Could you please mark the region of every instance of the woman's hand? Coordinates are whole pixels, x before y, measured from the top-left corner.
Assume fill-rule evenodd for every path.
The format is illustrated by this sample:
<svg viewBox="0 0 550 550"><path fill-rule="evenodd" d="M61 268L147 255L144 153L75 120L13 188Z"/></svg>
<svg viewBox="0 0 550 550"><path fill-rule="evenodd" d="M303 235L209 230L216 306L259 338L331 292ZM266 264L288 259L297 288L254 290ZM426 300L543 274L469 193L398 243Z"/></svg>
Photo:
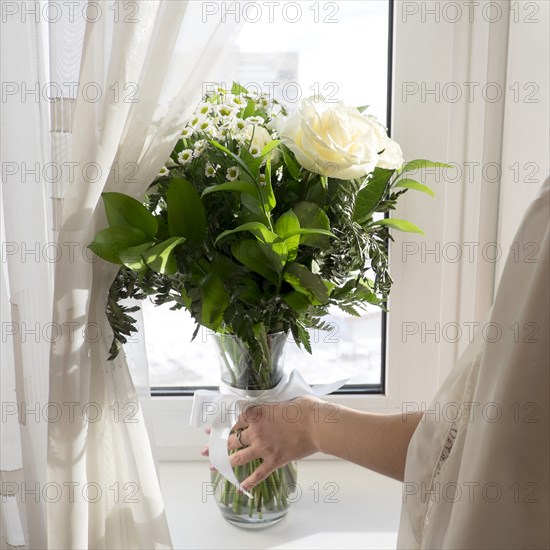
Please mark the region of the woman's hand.
<svg viewBox="0 0 550 550"><path fill-rule="evenodd" d="M228 449L237 451L229 456L232 466L242 465L260 457L264 462L240 485L248 491L271 473L291 461L306 457L318 451L347 460L398 480L402 481L409 442L422 416L420 412L385 414L358 411L347 407L326 402L314 397L306 396L288 402L252 405L241 414L228 439ZM203 457L209 454L206 446L202 451Z"/></svg>
<svg viewBox="0 0 550 550"><path fill-rule="evenodd" d="M318 451L315 435L315 409L323 401L309 396L282 403L270 403L249 406L240 416L233 428L228 440L228 449L237 451L230 456L231 466L239 466L259 458L263 459L262 464L247 478L241 484L242 489L249 490L267 477L275 470L294 460L306 457Z"/></svg>

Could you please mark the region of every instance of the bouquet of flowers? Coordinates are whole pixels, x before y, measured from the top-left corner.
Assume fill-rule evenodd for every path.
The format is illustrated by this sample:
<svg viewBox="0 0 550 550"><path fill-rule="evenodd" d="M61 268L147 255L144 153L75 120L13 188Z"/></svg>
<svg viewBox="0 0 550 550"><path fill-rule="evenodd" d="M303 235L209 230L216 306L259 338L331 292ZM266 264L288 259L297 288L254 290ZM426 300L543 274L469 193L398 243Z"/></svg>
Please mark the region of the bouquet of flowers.
<svg viewBox="0 0 550 550"><path fill-rule="evenodd" d="M442 164L418 160L404 164L400 147L374 117L341 102L327 102L320 98L305 99L297 112L289 116L284 107L270 97L251 93L236 83L231 90L220 89L206 95L185 127L169 159L149 188L143 203L120 193L103 193L109 227L99 232L89 246L99 257L122 266L110 292L107 312L114 334L111 358L117 355L121 343L135 330L132 309L118 304L121 298L154 296L156 304L171 302L174 309L186 308L196 321L195 336L200 326L239 337L249 350L257 368L263 363L266 335L282 332L292 334L297 344L312 352L307 328L327 329L322 319L333 305L356 317L369 304L384 308L392 282L388 269L389 228L422 233L416 224L384 216L408 188L434 195L428 187L407 177L409 171Z"/></svg>
<svg viewBox="0 0 550 550"><path fill-rule="evenodd" d="M234 388L268 390L278 384L278 359L281 335L292 334L296 343L311 352L309 329L330 328L322 319L335 306L355 317L369 305L385 308L392 281L388 269L389 229L422 233L415 224L387 216L403 193L411 189L434 195L429 188L409 177L411 171L430 166L446 166L424 160L404 163L400 146L389 138L384 127L372 116L342 102L330 102L315 97L304 100L297 112L289 115L283 106L268 96L251 93L236 83L230 90L220 89L206 95L187 124L167 162L150 186L143 203L121 193L103 193L109 227L99 232L90 247L99 257L122 266L110 290L107 313L114 334L111 359L135 328L131 309L118 303L123 298L153 296L157 304L170 302L174 309L186 308L196 322L195 336L201 325L227 337L220 347L231 376L226 382ZM295 482L295 469L287 464L255 487L253 499L234 491L218 472L213 484L224 484L219 501L229 510L261 522L265 510L284 515L289 504L285 487ZM256 461L235 469L237 479L245 479L257 465Z"/></svg>

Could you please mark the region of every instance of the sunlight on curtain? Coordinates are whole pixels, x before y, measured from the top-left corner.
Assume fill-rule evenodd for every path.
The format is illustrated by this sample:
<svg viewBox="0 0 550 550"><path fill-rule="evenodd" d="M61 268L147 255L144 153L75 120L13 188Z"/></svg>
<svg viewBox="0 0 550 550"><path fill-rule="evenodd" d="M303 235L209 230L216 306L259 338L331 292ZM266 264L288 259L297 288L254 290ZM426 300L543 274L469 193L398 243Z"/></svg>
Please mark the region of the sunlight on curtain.
<svg viewBox="0 0 550 550"><path fill-rule="evenodd" d="M2 481L14 481L10 487L36 487L39 498L22 500L19 494L3 495L2 521L7 544L35 548L170 548L171 544L149 439L137 393L123 353L113 362L106 361L112 337L105 314L108 290L117 268L95 259L86 247L96 232L107 225L100 196L103 191L116 191L140 197L172 149L182 127L202 93L202 83L222 59L223 46L233 40L238 24L218 19L202 20L202 2L140 1L64 4L68 11L58 19L44 9L46 2L20 4L28 10L38 6L38 16L12 15L2 34L2 50L18 51L18 56L2 67L2 80L40 89L37 103L18 93L2 106L2 156L14 169L2 181L3 217L3 296L11 302L2 301L2 399L16 410L35 405L36 419L15 414L2 434ZM146 359L138 353L133 363L143 371L138 383L147 385ZM24 163L39 168L31 178L20 171ZM62 170L60 178L52 178L50 169ZM36 251L30 260L28 247ZM49 77L44 74L49 62Z"/></svg>
<svg viewBox="0 0 550 550"><path fill-rule="evenodd" d="M51 264L47 261L48 247L47 213L48 193L43 183L42 171L49 160L48 106L40 100L39 83L44 82L44 63L41 27L29 19L24 23L21 17L12 17L7 24L2 24L1 43L2 58L1 79L3 84L1 137L2 151L2 332L1 380L2 414L0 471L2 484L1 507L2 534L1 547L12 546L46 548L45 521L45 501L41 494L46 482L46 442L48 411L48 362L51 313Z"/></svg>

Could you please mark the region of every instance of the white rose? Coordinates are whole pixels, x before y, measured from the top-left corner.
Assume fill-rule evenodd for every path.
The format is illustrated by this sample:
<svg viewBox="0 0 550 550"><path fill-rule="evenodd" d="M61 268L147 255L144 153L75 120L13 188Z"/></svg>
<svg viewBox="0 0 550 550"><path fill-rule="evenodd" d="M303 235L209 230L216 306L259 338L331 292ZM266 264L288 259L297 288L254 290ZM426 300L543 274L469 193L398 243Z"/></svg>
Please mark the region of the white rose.
<svg viewBox="0 0 550 550"><path fill-rule="evenodd" d="M379 123L376 118L371 115L367 116L371 122L375 124L379 142L379 147L380 159L376 167L388 169L397 169L401 167L404 162L401 148L398 143L388 137L386 128Z"/></svg>
<svg viewBox="0 0 550 550"><path fill-rule="evenodd" d="M380 156L380 159L376 167L390 169L396 169L400 168L404 164L404 160L401 148L398 143L394 141L387 137L387 141L384 149Z"/></svg>
<svg viewBox="0 0 550 550"><path fill-rule="evenodd" d="M341 102L329 103L316 98L303 99L298 111L289 117L272 121L282 141L295 155L298 162L309 171L341 180L360 178L372 172L380 160L379 154L384 148L388 139L384 128L372 117L363 116L357 109Z"/></svg>
<svg viewBox="0 0 550 550"><path fill-rule="evenodd" d="M251 140L250 147L250 153L255 157L259 157L265 146L273 140L273 138L267 129L262 126L256 125L252 126L247 126L244 131L245 135ZM279 149L274 149L269 155L271 162L273 163L277 162L279 155Z"/></svg>

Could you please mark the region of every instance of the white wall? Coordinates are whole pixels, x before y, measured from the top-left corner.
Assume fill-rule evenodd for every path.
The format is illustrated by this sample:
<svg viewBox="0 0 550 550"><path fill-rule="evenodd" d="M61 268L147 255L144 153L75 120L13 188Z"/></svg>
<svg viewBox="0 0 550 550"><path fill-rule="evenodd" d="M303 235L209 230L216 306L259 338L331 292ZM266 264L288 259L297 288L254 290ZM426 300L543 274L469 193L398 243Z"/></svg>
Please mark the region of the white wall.
<svg viewBox="0 0 550 550"><path fill-rule="evenodd" d="M492 302L501 267L523 213L548 174L548 66L548 1L414 2L399 0L395 4L395 38L393 135L402 146L406 159L425 158L453 163L458 168L419 179L435 189L436 198L409 193L395 216L412 220L425 230L426 236L397 235L392 251L392 272L395 282L390 304L389 349L389 372L399 370L399 401L428 402L471 339L473 328L484 326L483 319ZM519 251L521 260L531 251ZM502 251L502 262L497 264L498 251Z"/></svg>
<svg viewBox="0 0 550 550"><path fill-rule="evenodd" d="M502 155L503 175L500 185L500 199L498 233L498 240L503 250L508 250L513 244L514 235L526 209L538 192L544 180L550 176L550 111L549 107L550 93L550 3L546 0L535 2L526 2L523 10L510 20L507 74L507 99L505 108L503 148ZM536 246L523 250L514 249L518 261L537 261ZM500 280L505 257L497 265L496 278Z"/></svg>

